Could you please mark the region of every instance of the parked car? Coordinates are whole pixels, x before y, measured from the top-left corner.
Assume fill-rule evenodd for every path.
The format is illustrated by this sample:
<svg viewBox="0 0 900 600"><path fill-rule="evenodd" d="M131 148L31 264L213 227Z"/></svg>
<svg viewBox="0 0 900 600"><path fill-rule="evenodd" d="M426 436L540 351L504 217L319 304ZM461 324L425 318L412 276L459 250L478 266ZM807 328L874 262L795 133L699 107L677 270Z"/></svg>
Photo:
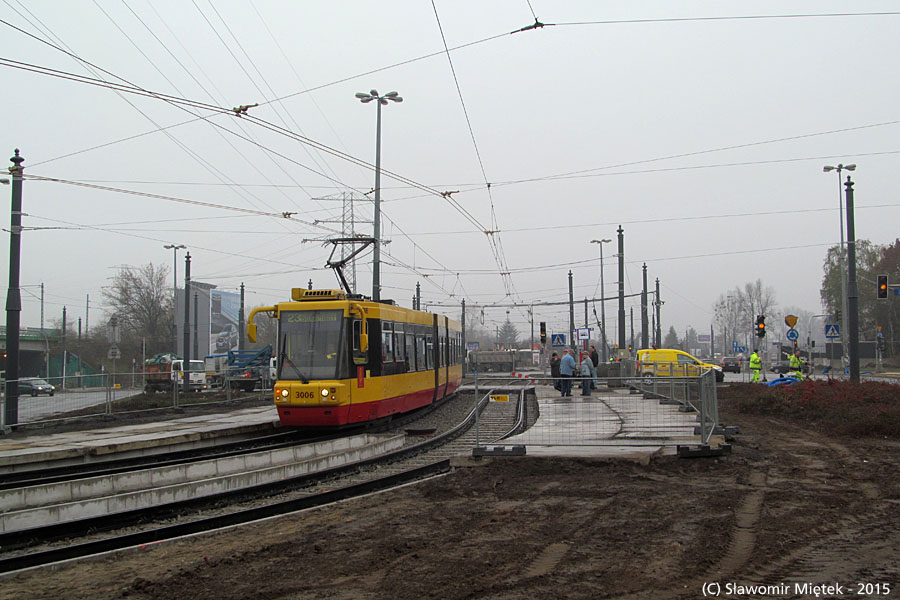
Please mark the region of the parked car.
<svg viewBox="0 0 900 600"><path fill-rule="evenodd" d="M742 366L742 357L724 357L721 362L722 372L729 372L740 373Z"/></svg>
<svg viewBox="0 0 900 600"><path fill-rule="evenodd" d="M788 360L774 362L770 367L769 370L774 373L781 374L788 374L791 370ZM805 362L802 365L802 373L807 374L809 373L809 364Z"/></svg>
<svg viewBox="0 0 900 600"><path fill-rule="evenodd" d="M53 396L55 392L55 387L43 379L33 378L24 378L18 381L18 391L19 395L29 394L32 396L37 396L41 394L46 394L50 396Z"/></svg>
<svg viewBox="0 0 900 600"><path fill-rule="evenodd" d="M683 351L674 349L642 349L637 351L637 370L640 377L649 376L664 377L668 376L683 377L696 377L709 370L713 370L716 382L722 382L724 378L724 373L721 366L704 362Z"/></svg>

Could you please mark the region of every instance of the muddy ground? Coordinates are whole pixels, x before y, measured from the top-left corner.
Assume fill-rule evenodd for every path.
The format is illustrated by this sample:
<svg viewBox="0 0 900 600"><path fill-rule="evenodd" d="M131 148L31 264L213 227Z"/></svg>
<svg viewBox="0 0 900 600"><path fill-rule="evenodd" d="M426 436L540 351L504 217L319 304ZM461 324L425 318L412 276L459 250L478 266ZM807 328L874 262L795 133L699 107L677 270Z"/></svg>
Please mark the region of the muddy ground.
<svg viewBox="0 0 900 600"><path fill-rule="evenodd" d="M456 469L452 474L397 490L220 533L128 551L88 561L31 571L0 579L0 598L56 599L357 599L485 598L510 600L572 598L700 598L709 593L731 598L810 597L879 597L900 595L900 442L882 437L833 437L783 417L739 413L725 392L720 411L723 423L741 426L730 457L707 459L654 458L646 465L620 461L528 457L486 460L483 466ZM842 585L830 592L812 585ZM769 586L761 591L730 586Z"/></svg>

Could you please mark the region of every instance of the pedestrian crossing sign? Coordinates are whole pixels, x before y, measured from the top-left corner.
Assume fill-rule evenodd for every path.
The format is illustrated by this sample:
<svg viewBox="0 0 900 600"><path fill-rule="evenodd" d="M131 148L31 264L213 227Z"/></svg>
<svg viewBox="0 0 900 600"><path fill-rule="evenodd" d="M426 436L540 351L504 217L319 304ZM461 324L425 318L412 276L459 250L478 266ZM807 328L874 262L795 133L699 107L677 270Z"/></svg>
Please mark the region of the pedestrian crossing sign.
<svg viewBox="0 0 900 600"><path fill-rule="evenodd" d="M840 337L840 329L838 324L825 324L825 338L836 338Z"/></svg>
<svg viewBox="0 0 900 600"><path fill-rule="evenodd" d="M566 344L566 338L565 334L551 334L551 346L556 347L564 347Z"/></svg>

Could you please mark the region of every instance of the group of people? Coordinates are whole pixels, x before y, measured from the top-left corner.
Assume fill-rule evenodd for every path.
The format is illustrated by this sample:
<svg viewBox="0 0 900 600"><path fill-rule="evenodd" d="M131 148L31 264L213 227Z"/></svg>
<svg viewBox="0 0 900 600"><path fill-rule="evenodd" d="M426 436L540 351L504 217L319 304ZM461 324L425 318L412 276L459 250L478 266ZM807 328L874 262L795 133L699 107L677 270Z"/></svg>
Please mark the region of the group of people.
<svg viewBox="0 0 900 600"><path fill-rule="evenodd" d="M580 376L582 385L581 396L591 396L591 389L596 387L597 368L599 364L599 355L595 347L591 346L591 353L582 356L580 367L577 363L573 351L565 349L561 358L556 352L552 353L550 360L550 367L555 389L561 392L561 397L572 397L572 389L573 379Z"/></svg>
<svg viewBox="0 0 900 600"><path fill-rule="evenodd" d="M788 376L803 382L802 368L803 370L803 362L801 358L799 349L796 349L789 357L789 369ZM762 368L762 362L755 348L749 358L749 365L751 372L751 376L750 381L756 383L760 382L760 372Z"/></svg>

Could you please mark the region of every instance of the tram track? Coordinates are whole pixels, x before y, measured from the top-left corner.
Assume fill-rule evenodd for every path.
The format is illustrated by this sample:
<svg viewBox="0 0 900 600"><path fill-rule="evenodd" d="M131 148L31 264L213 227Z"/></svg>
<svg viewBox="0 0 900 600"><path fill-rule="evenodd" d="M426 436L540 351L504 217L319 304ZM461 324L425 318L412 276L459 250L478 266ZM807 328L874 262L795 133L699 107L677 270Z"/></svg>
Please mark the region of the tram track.
<svg viewBox="0 0 900 600"><path fill-rule="evenodd" d="M7 572L95 554L241 524L386 489L449 471L451 456L470 450L480 439L490 444L519 430L525 422L525 387L521 386L518 402L506 405L489 403L486 395L474 402L475 406L462 421L450 430L423 441L409 444L399 450L348 465L273 483L226 491L220 494L112 515L106 515L8 533L0 534L0 572ZM101 537L96 532L120 531L124 528L142 528L165 519L177 520L174 524ZM213 516L197 519L198 512L216 512ZM477 415L479 421L477 441L473 425Z"/></svg>

